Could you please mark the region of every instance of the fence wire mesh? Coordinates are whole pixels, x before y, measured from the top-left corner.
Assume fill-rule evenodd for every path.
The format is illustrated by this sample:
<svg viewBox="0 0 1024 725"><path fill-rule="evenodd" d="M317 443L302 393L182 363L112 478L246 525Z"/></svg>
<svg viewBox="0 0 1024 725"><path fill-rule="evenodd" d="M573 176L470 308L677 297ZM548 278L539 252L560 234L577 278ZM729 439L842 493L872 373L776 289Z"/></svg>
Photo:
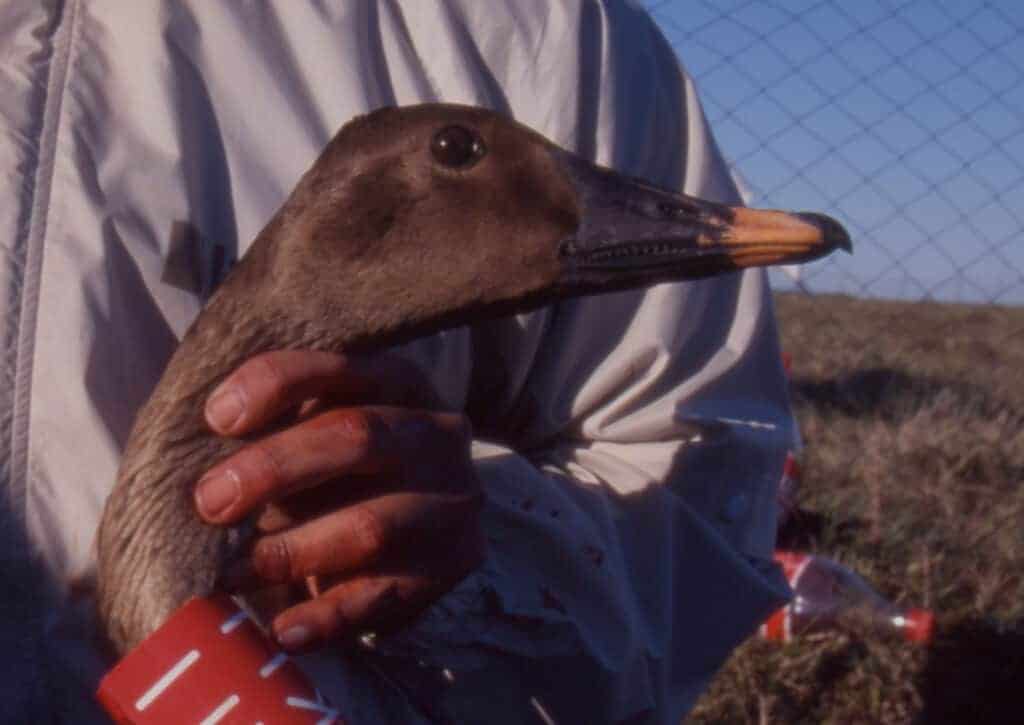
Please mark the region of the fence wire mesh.
<svg viewBox="0 0 1024 725"><path fill-rule="evenodd" d="M1024 15L1018 0L995 2L951 0L645 0L646 5L694 78L716 137L754 205L826 211L842 221L854 237L856 253L851 259L842 254L802 268L797 278L773 271L776 287L868 296L1024 305Z"/></svg>

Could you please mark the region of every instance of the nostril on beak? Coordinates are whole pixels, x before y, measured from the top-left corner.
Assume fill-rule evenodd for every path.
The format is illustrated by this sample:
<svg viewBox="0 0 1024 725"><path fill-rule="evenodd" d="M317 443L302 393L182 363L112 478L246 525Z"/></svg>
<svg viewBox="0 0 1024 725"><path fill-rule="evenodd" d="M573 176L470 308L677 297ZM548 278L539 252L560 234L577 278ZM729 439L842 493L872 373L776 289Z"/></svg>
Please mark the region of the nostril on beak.
<svg viewBox="0 0 1024 725"><path fill-rule="evenodd" d="M696 205L692 205L681 202L673 202L659 201L656 205L657 215L666 220L677 221L689 218L699 218L701 215L701 211Z"/></svg>

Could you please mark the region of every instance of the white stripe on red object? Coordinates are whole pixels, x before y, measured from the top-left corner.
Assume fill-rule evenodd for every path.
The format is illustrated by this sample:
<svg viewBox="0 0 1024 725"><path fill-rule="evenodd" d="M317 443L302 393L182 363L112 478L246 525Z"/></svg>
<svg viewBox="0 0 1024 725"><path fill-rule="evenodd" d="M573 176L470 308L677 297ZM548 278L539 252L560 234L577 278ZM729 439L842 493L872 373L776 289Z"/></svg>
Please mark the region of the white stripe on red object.
<svg viewBox="0 0 1024 725"><path fill-rule="evenodd" d="M249 617L244 610L240 610L224 622L220 627L221 634L226 635L230 633L238 627L243 622Z"/></svg>
<svg viewBox="0 0 1024 725"><path fill-rule="evenodd" d="M326 725L333 722L339 717L339 713L328 705L320 696L317 691L317 701L312 701L304 698L293 696L287 697L286 703L289 707L316 712L327 716L319 721L316 725Z"/></svg>
<svg viewBox="0 0 1024 725"><path fill-rule="evenodd" d="M155 682L135 703L136 710L143 711L154 701L177 679L200 658L200 652L196 649L192 649Z"/></svg>
<svg viewBox="0 0 1024 725"><path fill-rule="evenodd" d="M275 671L288 660L288 656L285 652L280 652L273 657L265 664L260 668L259 673L260 677L266 679Z"/></svg>
<svg viewBox="0 0 1024 725"><path fill-rule="evenodd" d="M232 694L222 702L219 706L198 724L201 725L215 725L223 719L233 708L239 704L241 698L236 694Z"/></svg>

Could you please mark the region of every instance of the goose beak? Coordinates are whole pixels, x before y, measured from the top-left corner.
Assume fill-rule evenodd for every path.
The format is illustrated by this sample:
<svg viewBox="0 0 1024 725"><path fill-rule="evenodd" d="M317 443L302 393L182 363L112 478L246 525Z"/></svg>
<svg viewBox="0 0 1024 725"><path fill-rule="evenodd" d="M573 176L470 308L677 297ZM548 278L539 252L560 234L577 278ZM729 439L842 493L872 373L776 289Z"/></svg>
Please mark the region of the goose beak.
<svg viewBox="0 0 1024 725"><path fill-rule="evenodd" d="M564 151L556 150L558 160L576 189L581 220L574 235L561 241L559 251L567 284L606 287L628 287L664 280L697 278L746 267L803 262L819 258L839 248L851 252L851 239L843 227L831 217L816 213L769 211L723 205L659 189L644 182L592 164Z"/></svg>

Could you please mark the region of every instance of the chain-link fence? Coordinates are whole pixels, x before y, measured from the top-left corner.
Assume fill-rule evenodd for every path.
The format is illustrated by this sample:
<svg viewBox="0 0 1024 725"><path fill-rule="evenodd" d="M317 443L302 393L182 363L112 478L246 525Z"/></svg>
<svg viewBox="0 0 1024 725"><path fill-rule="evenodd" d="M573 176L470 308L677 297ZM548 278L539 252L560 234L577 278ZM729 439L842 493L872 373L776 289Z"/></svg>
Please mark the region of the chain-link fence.
<svg viewBox="0 0 1024 725"><path fill-rule="evenodd" d="M757 205L826 211L845 223L855 240L855 257L836 256L803 268L797 280L775 272L776 287L867 296L1024 304L1024 7L1019 1L883 0L643 0L697 82L705 109L722 149Z"/></svg>

